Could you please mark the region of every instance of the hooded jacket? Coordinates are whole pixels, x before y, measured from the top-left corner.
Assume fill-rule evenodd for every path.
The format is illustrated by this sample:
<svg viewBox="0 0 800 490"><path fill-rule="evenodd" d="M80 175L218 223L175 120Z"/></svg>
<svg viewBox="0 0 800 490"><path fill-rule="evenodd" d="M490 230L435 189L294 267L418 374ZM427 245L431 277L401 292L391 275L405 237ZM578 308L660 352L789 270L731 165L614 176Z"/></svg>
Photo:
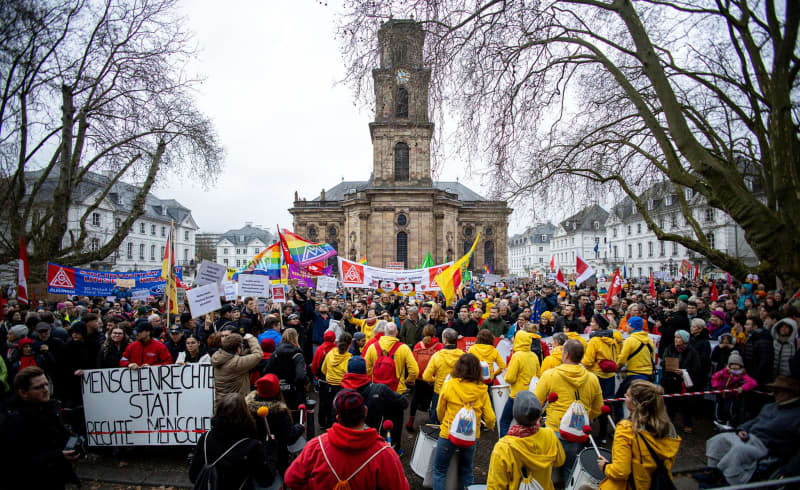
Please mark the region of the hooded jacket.
<svg viewBox="0 0 800 490"><path fill-rule="evenodd" d="M413 384L418 376L419 372L418 366L409 347L401 343L394 355L395 373L399 381L396 392L402 394L406 392L406 384ZM378 357L378 348L388 353L400 339L385 335L378 340L377 345L372 345L365 353L365 358L368 374L372 375L372 371Z"/></svg>
<svg viewBox="0 0 800 490"><path fill-rule="evenodd" d="M127 367L131 362L141 366L146 364L151 366L173 364L172 356L166 346L157 340L151 339L144 343L138 340L130 343L125 350L119 364L120 367Z"/></svg>
<svg viewBox="0 0 800 490"><path fill-rule="evenodd" d="M347 364L352 355L347 350L343 355L337 348L332 350L326 355L322 365L321 370L325 377L328 384L340 387L343 376L347 373Z"/></svg>
<svg viewBox="0 0 800 490"><path fill-rule="evenodd" d="M423 380L429 383L434 383L434 393L440 393L445 379L452 371L457 361L464 353L462 350L455 348L445 348L435 353L431 358L422 376Z"/></svg>
<svg viewBox="0 0 800 490"><path fill-rule="evenodd" d="M505 382L510 385L510 397L515 399L517 392L529 389L531 377L538 377L540 373L540 366L538 356L530 350L531 338L529 335L521 335L517 334L514 339L514 350L506 373L504 377Z"/></svg>
<svg viewBox="0 0 800 490"><path fill-rule="evenodd" d="M614 337L614 331L610 330L593 331L590 335L590 339L586 347L581 363L589 370L600 378L610 378L614 376L615 372L605 372L599 367L599 362L603 360L610 360L616 362L619 353L617 341Z"/></svg>
<svg viewBox="0 0 800 490"><path fill-rule="evenodd" d="M450 426L458 411L467 404L471 404L478 422L483 418L486 427L493 427L497 421L488 394L488 387L483 383L465 381L459 378L451 378L442 386L437 407L437 417L441 421L440 430L440 438L448 439ZM476 440L480 435L480 422L475 426Z"/></svg>
<svg viewBox="0 0 800 490"><path fill-rule="evenodd" d="M286 487L296 489L315 489L328 490L334 488L338 481L325 459L320 446L324 446L325 454L341 479L347 479L366 461L375 454L373 459L348 481L352 489L363 489L408 490L409 486L401 463L396 453L389 447L377 454L375 453L388 445L374 428L360 429L347 428L336 422L326 433L309 441L285 473L284 480Z"/></svg>
<svg viewBox="0 0 800 490"><path fill-rule="evenodd" d="M789 361L797 352L797 323L792 318L784 318L777 322L771 329L773 339L774 357L774 375L791 376ZM782 337L778 334L781 325L787 325L792 328L789 337Z"/></svg>
<svg viewBox="0 0 800 490"><path fill-rule="evenodd" d="M711 385L714 390L729 389L735 389L741 387L743 391L749 391L755 389L757 386L757 382L744 371L740 374L733 374L727 366L712 375ZM735 393L733 394L722 394L723 398L732 398Z"/></svg>
<svg viewBox="0 0 800 490"><path fill-rule="evenodd" d="M349 317L347 321L358 328L360 332L364 333L368 342L374 335L373 331L377 324L377 318L367 319L360 319L353 317Z"/></svg>
<svg viewBox="0 0 800 490"><path fill-rule="evenodd" d="M249 371L255 367L262 358L262 352L256 337L250 336L247 340L250 350L250 354L242 355L227 352L223 349L216 350L211 359L211 363L214 368L215 388L215 404L223 394L232 393L240 393L243 397L250 392Z"/></svg>
<svg viewBox="0 0 800 490"><path fill-rule="evenodd" d="M656 463L642 439L645 439L656 454L664 463L668 471L672 469L681 441L680 437L672 435L659 439L654 438L652 434L646 431L635 432L630 421L626 419L617 423L612 450L612 462L603 467L606 478L599 484L599 490L616 490L650 488L652 474L656 468ZM630 485L631 474L636 487Z"/></svg>
<svg viewBox="0 0 800 490"><path fill-rule="evenodd" d="M563 346L554 346L553 350L550 355L546 357L542 363L541 368L541 373L544 373L545 371L558 366L562 364Z"/></svg>
<svg viewBox="0 0 800 490"><path fill-rule="evenodd" d="M558 394L557 402L550 403L547 409L547 426L557 431L562 417L571 403L576 400L576 394L586 409L590 419L596 418L601 412L603 401L600 385L597 376L589 372L581 364L563 364L544 373L543 373L535 389L534 393L542 404L546 403L549 393L554 392Z"/></svg>
<svg viewBox="0 0 800 490"><path fill-rule="evenodd" d="M751 332L742 350L742 355L747 372L763 387L771 380L774 367L774 356L773 339L769 332L762 327Z"/></svg>
<svg viewBox="0 0 800 490"><path fill-rule="evenodd" d="M653 374L653 357L655 353L654 345L647 332L641 331L632 333L624 342L622 350L619 354L617 362L619 370L625 365L628 374L638 374L650 376ZM643 342L645 345L635 356L631 357ZM653 355L651 357L651 350L648 350L647 345L652 349Z"/></svg>
<svg viewBox="0 0 800 490"><path fill-rule="evenodd" d="M479 344L475 343L468 349L468 353L475 355L479 360L487 362L492 372L491 375L492 379L493 379L506 368L506 364L495 347L487 344ZM494 364L496 364L497 368L493 370L491 369Z"/></svg>
<svg viewBox="0 0 800 490"><path fill-rule="evenodd" d="M554 432L550 429L543 427L534 434L524 438L507 435L500 439L492 449L487 482L487 490L503 490L511 488L519 488L522 478L522 469L526 469L528 475L533 477L545 490L553 490L554 486L551 479L552 468L562 466L565 461L565 452Z"/></svg>
<svg viewBox="0 0 800 490"><path fill-rule="evenodd" d="M395 415L400 414L408 407L408 398L395 392L385 385L378 383L372 383L369 375L353 373L346 373L342 380L342 388L355 390L359 392L366 401L368 410L366 424L380 431L383 420L393 418ZM333 412L334 420L336 415L334 407Z"/></svg>
<svg viewBox="0 0 800 490"><path fill-rule="evenodd" d="M581 342L584 348L584 351L587 347L587 343L585 339L576 331L570 331L565 333L566 337L567 335L568 340L573 339L575 339Z"/></svg>
<svg viewBox="0 0 800 490"><path fill-rule="evenodd" d="M419 319L415 322L410 318L405 318L402 322L399 332L399 339L409 346L413 348L414 345L422 339L422 333L425 323L423 319Z"/></svg>
<svg viewBox="0 0 800 490"><path fill-rule="evenodd" d="M314 353L311 366L311 372L316 376L320 376L320 370L322 366L323 361L327 354L327 353L336 348L336 341L324 341L317 349Z"/></svg>

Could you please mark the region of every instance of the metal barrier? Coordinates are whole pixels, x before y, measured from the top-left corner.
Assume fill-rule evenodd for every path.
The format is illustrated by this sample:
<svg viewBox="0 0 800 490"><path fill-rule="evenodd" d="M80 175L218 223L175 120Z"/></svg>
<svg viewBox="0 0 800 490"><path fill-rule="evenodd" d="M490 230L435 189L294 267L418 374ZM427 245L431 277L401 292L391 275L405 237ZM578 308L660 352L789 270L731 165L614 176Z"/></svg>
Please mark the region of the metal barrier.
<svg viewBox="0 0 800 490"><path fill-rule="evenodd" d="M730 490L737 490L754 489L771 488L784 486L788 486L788 488L795 488L795 485L800 485L800 476L799 476L775 480L760 481L751 483L728 486L720 487L715 488Z"/></svg>

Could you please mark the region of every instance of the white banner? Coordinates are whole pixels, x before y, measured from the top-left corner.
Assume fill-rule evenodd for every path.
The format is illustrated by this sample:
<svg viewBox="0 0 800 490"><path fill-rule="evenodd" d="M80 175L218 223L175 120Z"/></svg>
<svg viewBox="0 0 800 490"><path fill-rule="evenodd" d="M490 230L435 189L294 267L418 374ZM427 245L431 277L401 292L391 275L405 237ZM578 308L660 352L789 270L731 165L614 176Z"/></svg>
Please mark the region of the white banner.
<svg viewBox="0 0 800 490"><path fill-rule="evenodd" d="M210 430L214 396L214 381L212 364L188 363L183 365L148 366L133 370L126 368L85 370L82 376L82 388L88 443L92 446L195 445L202 433Z"/></svg>
<svg viewBox="0 0 800 490"><path fill-rule="evenodd" d="M286 303L286 296L284 286L281 284L275 284L271 286L271 291L272 295L273 303Z"/></svg>
<svg viewBox="0 0 800 490"><path fill-rule="evenodd" d="M249 296L270 298L269 290L270 291L271 282L269 277L265 275L249 274L239 274L238 278L239 286L239 294L243 297Z"/></svg>
<svg viewBox="0 0 800 490"><path fill-rule="evenodd" d="M338 257L340 276L344 287L377 289L383 292L399 294L407 294L408 286L399 286L403 284L410 284L414 286L414 291L423 292L440 290L434 279L440 272L450 266L452 262L421 269L403 270L394 270L366 265Z"/></svg>
<svg viewBox="0 0 800 490"><path fill-rule="evenodd" d="M227 266L218 264L210 261L204 260L200 265L196 281L196 285L203 285L211 283L218 283L227 277Z"/></svg>
<svg viewBox="0 0 800 490"><path fill-rule="evenodd" d="M189 303L190 312L193 318L197 318L220 309L221 305L218 288L216 283L211 283L188 290L186 293Z"/></svg>
<svg viewBox="0 0 800 490"><path fill-rule="evenodd" d="M315 279L317 280L316 289L321 292L328 292L335 293L337 289L338 282L336 278L325 276L320 276Z"/></svg>
<svg viewBox="0 0 800 490"><path fill-rule="evenodd" d="M223 286L223 293L227 301L232 301L237 299L238 295L239 288L238 283L232 282L226 282L222 284Z"/></svg>
<svg viewBox="0 0 800 490"><path fill-rule="evenodd" d="M148 289L136 289L138 290L133 290L131 293L131 300L136 300L147 301L151 293Z"/></svg>

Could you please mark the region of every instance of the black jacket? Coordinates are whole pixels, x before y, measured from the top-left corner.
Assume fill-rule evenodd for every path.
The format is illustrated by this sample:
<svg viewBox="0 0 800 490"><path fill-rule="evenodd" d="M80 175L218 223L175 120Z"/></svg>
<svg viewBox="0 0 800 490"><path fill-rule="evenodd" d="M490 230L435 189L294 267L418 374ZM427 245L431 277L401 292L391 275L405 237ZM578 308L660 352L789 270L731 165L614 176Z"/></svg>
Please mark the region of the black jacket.
<svg viewBox="0 0 800 490"><path fill-rule="evenodd" d="M705 389L707 382L711 373L711 348L709 340L709 335L707 329L703 329L697 336L690 334L689 346L697 353L700 363L700 372L702 375L701 379L693 379L695 386L694 391Z"/></svg>
<svg viewBox="0 0 800 490"><path fill-rule="evenodd" d="M62 452L70 435L58 418L58 403L54 400L44 403L30 402L19 399L15 396L11 401L7 412L0 415L0 457L7 469L4 473L2 487L9 488L63 489L66 483L78 483L78 479L73 470L70 462L64 459Z"/></svg>
<svg viewBox="0 0 800 490"><path fill-rule="evenodd" d="M276 443L274 447L276 453L277 467L280 474L285 473L289 465L289 452L288 447L296 442L305 432L305 426L293 422L289 409L285 403L279 400L268 400L260 398L256 391L251 391L246 397L247 404L256 422L257 440L267 440L267 423L269 427L269 433L273 436ZM262 406L267 407L269 411L265 422L264 417L259 417L257 411Z"/></svg>
<svg viewBox="0 0 800 490"><path fill-rule="evenodd" d="M367 404L367 415L366 424L381 432L383 420L395 418L398 414L402 415L403 411L408 407L408 401L407 397L397 393L387 386L379 383L374 383L368 382L355 389L363 396ZM334 407L332 411L335 420L336 414Z"/></svg>
<svg viewBox="0 0 800 490"><path fill-rule="evenodd" d="M687 371L694 384L691 388L687 387L687 391L694 391L698 384L698 380L702 378L700 360L697 353L691 346L687 346L683 352L678 352L674 345L670 345L664 352L664 357L680 358L679 367ZM683 379L678 373L665 372L662 382L666 393L675 393L680 391L680 383Z"/></svg>
<svg viewBox="0 0 800 490"><path fill-rule="evenodd" d="M102 347L97 356L96 367L100 369L116 368L120 367L120 361L123 355L124 351L128 344L125 344L118 348L112 343L108 346L107 350L105 346Z"/></svg>
<svg viewBox="0 0 800 490"><path fill-rule="evenodd" d="M276 474L276 466L275 455L266 449L265 444L256 439L255 427L251 432L229 422L226 418L217 416L212 419L212 429L207 433L201 436L195 449L189 473L190 480L194 483L206 462L206 454L209 464L217 460L224 452L241 439L246 439L235 447L221 460L215 466L217 471L220 489L238 489L247 478L251 478L260 486L265 487L271 484Z"/></svg>
<svg viewBox="0 0 800 490"><path fill-rule="evenodd" d="M763 328L752 331L742 350L742 355L747 373L757 381L760 387L764 387L772 379L774 350L772 337L766 329Z"/></svg>
<svg viewBox="0 0 800 490"><path fill-rule="evenodd" d="M297 386L305 384L306 367L302 351L296 346L287 342L281 342L269 359L264 373L273 373L281 380L291 385Z"/></svg>
<svg viewBox="0 0 800 490"><path fill-rule="evenodd" d="M460 319L455 320L453 327L462 337L476 337L478 332L478 324L474 319L470 318L465 322Z"/></svg>
<svg viewBox="0 0 800 490"><path fill-rule="evenodd" d="M685 330L686 332L690 332L690 321L686 312L674 311L667 319L664 323L661 329L661 340L659 344L659 356L663 356L667 347L673 345L675 333L679 330Z"/></svg>

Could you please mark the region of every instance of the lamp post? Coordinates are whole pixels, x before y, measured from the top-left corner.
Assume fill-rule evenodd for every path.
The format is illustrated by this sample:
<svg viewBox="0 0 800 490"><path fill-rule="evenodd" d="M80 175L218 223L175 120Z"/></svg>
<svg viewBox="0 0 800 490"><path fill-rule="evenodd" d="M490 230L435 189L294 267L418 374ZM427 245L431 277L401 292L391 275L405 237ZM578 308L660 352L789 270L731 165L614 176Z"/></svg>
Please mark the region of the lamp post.
<svg viewBox="0 0 800 490"><path fill-rule="evenodd" d="M674 260L671 257L668 262L668 265L671 277L673 277L674 278L677 272L677 265Z"/></svg>

